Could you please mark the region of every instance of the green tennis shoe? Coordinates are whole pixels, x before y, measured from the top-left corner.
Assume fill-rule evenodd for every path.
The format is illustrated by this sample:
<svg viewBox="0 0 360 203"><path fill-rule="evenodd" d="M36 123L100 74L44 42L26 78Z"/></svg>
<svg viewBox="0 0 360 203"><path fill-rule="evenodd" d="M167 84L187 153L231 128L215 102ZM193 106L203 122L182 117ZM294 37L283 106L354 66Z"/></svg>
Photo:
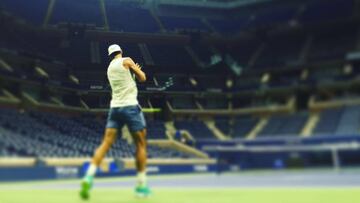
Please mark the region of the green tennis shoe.
<svg viewBox="0 0 360 203"><path fill-rule="evenodd" d="M148 186L142 187L139 186L135 188L135 193L136 197L143 198L149 197L151 195L151 191L149 187Z"/></svg>
<svg viewBox="0 0 360 203"><path fill-rule="evenodd" d="M90 191L92 187L93 183L93 178L91 177L85 177L83 181L81 183L80 197L84 200L85 200L89 199L90 195Z"/></svg>

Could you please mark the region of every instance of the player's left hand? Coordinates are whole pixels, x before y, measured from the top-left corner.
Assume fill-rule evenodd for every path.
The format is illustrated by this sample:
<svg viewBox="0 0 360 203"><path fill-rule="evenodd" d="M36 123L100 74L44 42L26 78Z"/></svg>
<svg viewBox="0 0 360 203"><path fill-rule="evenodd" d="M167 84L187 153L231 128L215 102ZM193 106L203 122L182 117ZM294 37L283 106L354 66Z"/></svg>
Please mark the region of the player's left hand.
<svg viewBox="0 0 360 203"><path fill-rule="evenodd" d="M137 63L135 64L141 71L142 67L140 64Z"/></svg>

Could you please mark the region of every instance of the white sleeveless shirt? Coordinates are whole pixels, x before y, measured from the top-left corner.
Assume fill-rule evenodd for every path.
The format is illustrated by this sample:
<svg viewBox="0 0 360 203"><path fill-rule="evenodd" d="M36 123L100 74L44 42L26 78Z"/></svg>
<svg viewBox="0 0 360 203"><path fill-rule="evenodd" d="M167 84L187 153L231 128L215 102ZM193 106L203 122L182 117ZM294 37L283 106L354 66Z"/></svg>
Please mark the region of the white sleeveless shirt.
<svg viewBox="0 0 360 203"><path fill-rule="evenodd" d="M125 58L120 58L112 60L109 66L107 71L107 75L112 91L112 99L110 105L111 108L122 107L129 106L138 105L138 101L137 98L138 92L135 80L133 78L129 69L125 68L123 64Z"/></svg>

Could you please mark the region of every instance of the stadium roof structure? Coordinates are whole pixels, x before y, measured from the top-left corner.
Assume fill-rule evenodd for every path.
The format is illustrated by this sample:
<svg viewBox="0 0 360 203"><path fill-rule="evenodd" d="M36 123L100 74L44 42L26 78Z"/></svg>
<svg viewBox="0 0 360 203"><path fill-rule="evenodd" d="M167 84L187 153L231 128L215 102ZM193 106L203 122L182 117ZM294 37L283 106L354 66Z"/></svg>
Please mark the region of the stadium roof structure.
<svg viewBox="0 0 360 203"><path fill-rule="evenodd" d="M198 7L206 8L227 9L231 9L254 4L275 1L273 0L149 0L147 1L152 1L157 3L158 4L176 5L181 6L185 6Z"/></svg>

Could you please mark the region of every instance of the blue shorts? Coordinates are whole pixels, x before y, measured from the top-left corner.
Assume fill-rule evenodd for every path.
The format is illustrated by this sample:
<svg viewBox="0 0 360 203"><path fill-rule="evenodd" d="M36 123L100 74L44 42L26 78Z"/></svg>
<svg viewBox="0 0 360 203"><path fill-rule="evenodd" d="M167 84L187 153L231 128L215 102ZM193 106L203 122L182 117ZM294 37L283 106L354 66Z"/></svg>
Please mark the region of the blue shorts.
<svg viewBox="0 0 360 203"><path fill-rule="evenodd" d="M106 128L115 128L119 130L126 124L128 127L131 133L137 132L142 130L146 128L146 124L145 120L144 115L139 105L134 105L136 106L129 106L123 107L111 108L108 114Z"/></svg>

